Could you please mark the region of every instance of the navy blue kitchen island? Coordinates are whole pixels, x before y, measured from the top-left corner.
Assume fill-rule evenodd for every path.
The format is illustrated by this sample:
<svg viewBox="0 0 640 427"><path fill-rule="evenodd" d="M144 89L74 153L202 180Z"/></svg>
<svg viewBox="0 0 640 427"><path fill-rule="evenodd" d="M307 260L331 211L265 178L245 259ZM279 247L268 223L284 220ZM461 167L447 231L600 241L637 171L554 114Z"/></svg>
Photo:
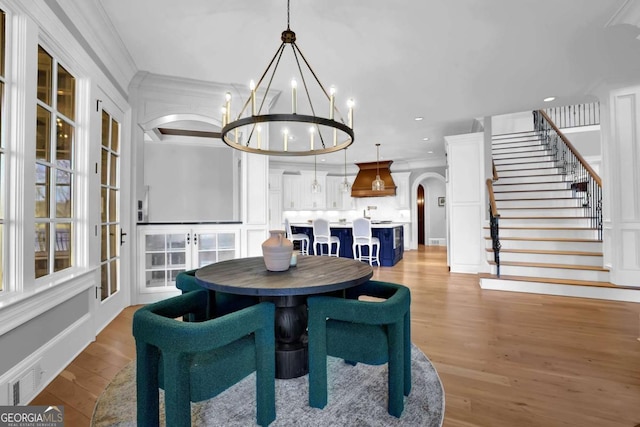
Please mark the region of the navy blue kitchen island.
<svg viewBox="0 0 640 427"><path fill-rule="evenodd" d="M396 223L383 223L381 224L372 224L372 236L380 238L380 266L393 266L403 258L404 244L403 225ZM352 249L353 239L351 224L331 223L330 227L331 231L331 235L336 236L340 239L340 246L339 257L353 258L353 253ZM293 233L304 233L310 238L310 246L309 253L313 254L314 243L313 234L313 229L311 224L305 224L296 223L291 224Z"/></svg>

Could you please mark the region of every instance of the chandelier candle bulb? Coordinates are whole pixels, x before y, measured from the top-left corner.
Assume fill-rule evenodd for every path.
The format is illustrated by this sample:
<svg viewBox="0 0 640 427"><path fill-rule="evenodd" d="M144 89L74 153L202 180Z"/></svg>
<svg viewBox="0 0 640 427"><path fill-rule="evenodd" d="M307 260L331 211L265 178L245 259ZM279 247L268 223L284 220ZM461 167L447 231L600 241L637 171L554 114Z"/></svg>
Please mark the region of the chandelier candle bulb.
<svg viewBox="0 0 640 427"><path fill-rule="evenodd" d="M231 93L229 92L228 91L225 95L226 103L225 107L226 111L226 123L229 123L230 121L230 111Z"/></svg>
<svg viewBox="0 0 640 427"><path fill-rule="evenodd" d="M330 112L329 119L333 120L334 119L335 99L335 87L332 86L330 89Z"/></svg>
<svg viewBox="0 0 640 427"><path fill-rule="evenodd" d="M283 132L283 147L284 151L288 151L288 129L284 129Z"/></svg>
<svg viewBox="0 0 640 427"><path fill-rule="evenodd" d="M310 140L310 150L314 150L314 135L315 131L313 127L311 127L309 128Z"/></svg>
<svg viewBox="0 0 640 427"><path fill-rule="evenodd" d="M292 112L293 114L297 114L297 81L294 79L291 80L292 94Z"/></svg>
<svg viewBox="0 0 640 427"><path fill-rule="evenodd" d="M348 107L348 126L351 128L353 128L353 113L354 101L353 99L349 99L347 103Z"/></svg>
<svg viewBox="0 0 640 427"><path fill-rule="evenodd" d="M256 88L255 83L252 79L250 82L251 98L251 107L252 115L255 116L256 114L256 93L255 95Z"/></svg>
<svg viewBox="0 0 640 427"><path fill-rule="evenodd" d="M257 136L257 148L260 149L261 149L261 126L257 125L259 126L256 126Z"/></svg>
<svg viewBox="0 0 640 427"><path fill-rule="evenodd" d="M334 128L333 131L333 146L336 146L337 144L337 129Z"/></svg>
<svg viewBox="0 0 640 427"><path fill-rule="evenodd" d="M224 107L221 108L222 118L221 116L222 127L226 126L227 122L226 117L227 119L227 113L226 115L227 109Z"/></svg>

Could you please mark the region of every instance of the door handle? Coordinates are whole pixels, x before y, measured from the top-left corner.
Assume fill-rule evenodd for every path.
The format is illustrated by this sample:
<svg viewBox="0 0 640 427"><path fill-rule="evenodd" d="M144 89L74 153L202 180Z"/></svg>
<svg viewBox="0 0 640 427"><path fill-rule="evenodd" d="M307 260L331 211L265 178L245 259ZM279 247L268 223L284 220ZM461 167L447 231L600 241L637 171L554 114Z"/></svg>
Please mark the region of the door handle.
<svg viewBox="0 0 640 427"><path fill-rule="evenodd" d="M121 228L120 231L120 243L121 247L125 242L123 237L127 235L127 233L123 232Z"/></svg>

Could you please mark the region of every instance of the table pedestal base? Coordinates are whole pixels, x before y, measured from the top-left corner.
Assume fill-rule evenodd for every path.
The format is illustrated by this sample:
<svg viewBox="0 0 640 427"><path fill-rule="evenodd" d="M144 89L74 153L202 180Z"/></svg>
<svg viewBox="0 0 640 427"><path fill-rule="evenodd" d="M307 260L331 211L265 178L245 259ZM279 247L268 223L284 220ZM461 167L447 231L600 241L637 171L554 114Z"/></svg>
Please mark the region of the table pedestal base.
<svg viewBox="0 0 640 427"><path fill-rule="evenodd" d="M286 348L291 346L277 346L276 353L276 367L275 374L277 379L286 379L295 378L306 375L308 372L308 348L306 340L302 345L297 348Z"/></svg>
<svg viewBox="0 0 640 427"><path fill-rule="evenodd" d="M275 314L276 367L276 378L287 379L299 377L308 373L308 343L306 331L307 327L307 308L305 296L262 296L259 301L268 301L274 303L276 307Z"/></svg>

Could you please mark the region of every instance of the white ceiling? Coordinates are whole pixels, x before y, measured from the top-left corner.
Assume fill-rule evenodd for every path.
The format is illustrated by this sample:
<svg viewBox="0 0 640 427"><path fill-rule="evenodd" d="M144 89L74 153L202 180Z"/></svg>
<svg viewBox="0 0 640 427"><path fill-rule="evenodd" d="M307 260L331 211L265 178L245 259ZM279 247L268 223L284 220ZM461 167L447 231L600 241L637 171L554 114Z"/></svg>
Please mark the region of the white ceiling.
<svg viewBox="0 0 640 427"><path fill-rule="evenodd" d="M547 107L542 98L556 96L553 106L594 100L593 90L603 83L634 83L640 81L640 30L639 26L621 23L619 16L632 7L637 11L637 0L350 0L293 0L291 6L291 29L296 32L298 44L325 86L335 85L338 91L338 106L349 97L356 99L355 122L355 142L348 151L348 162L375 160L375 143L381 143L380 157L398 162L434 159L444 155L443 136L470 132L474 118ZM280 44L280 34L286 27L286 0L99 0L139 70L200 80L246 85L261 74ZM343 163L343 152L326 155L327 164ZM415 116L425 117L423 121L414 121Z"/></svg>

